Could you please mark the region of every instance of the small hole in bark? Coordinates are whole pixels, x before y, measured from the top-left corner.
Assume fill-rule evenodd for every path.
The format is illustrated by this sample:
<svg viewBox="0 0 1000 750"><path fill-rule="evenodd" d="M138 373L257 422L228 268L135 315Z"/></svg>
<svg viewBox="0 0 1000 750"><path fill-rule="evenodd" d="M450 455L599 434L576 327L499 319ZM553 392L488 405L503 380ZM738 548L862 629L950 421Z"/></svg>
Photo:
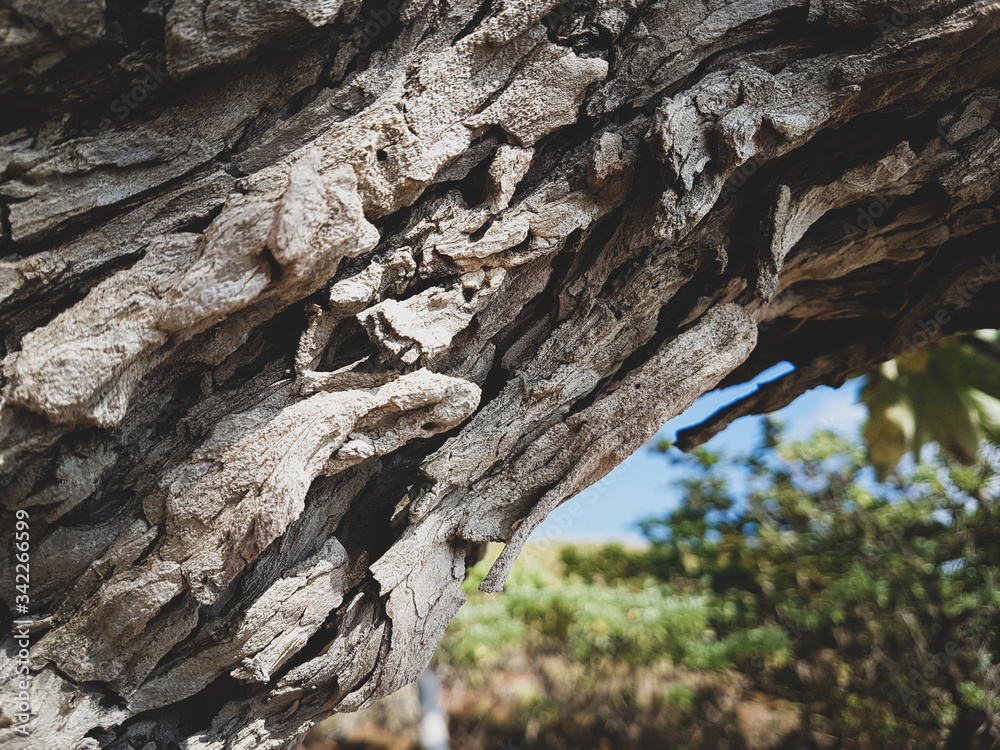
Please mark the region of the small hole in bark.
<svg viewBox="0 0 1000 750"><path fill-rule="evenodd" d="M431 422L427 423L425 423L422 427L423 430L429 431L434 430L437 426L435 423Z"/></svg>
<svg viewBox="0 0 1000 750"><path fill-rule="evenodd" d="M495 219L496 218L491 216L485 223L471 234L469 236L470 241L476 242L482 238L493 224Z"/></svg>
<svg viewBox="0 0 1000 750"><path fill-rule="evenodd" d="M382 149L378 149L376 152L376 156L379 162L385 161L389 157L386 151Z"/></svg>
<svg viewBox="0 0 1000 750"><path fill-rule="evenodd" d="M200 233L204 232L213 221L217 217L221 214L224 205L220 203L203 215L189 220L176 227L175 232L183 232Z"/></svg>

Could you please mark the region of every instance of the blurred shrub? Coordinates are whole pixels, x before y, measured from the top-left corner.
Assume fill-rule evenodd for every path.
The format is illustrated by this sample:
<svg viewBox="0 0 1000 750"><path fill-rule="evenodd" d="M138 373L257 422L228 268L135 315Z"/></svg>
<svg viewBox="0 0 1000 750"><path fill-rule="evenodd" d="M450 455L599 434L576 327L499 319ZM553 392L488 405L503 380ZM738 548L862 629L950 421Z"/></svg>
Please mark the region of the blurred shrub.
<svg viewBox="0 0 1000 750"><path fill-rule="evenodd" d="M633 693L654 674L676 675L656 693L692 747L730 741L736 715L718 685L739 684L801 713L801 731L787 740L797 747L835 744L855 748L988 748L1000 730L1000 584L1000 451L985 443L973 464L963 464L946 452L925 452L925 460L900 468L880 482L862 445L825 431L801 441L784 440L779 425L768 421L763 441L745 456L729 457L701 449L688 456L671 453L683 500L674 512L641 523L650 547L636 550L612 543L596 549L568 546L518 561L500 598L474 592L490 567L487 560L474 567L464 588L472 599L453 622L437 655L440 662L472 670L480 684L489 669L510 667L512 657L542 655L585 666L591 690L606 676L633 674ZM616 712L633 703L632 694L623 688ZM694 689L681 672L705 683ZM547 706L544 716L560 714L557 706Z"/></svg>
<svg viewBox="0 0 1000 750"><path fill-rule="evenodd" d="M519 650L524 637L524 623L510 617L504 604L498 601L480 602L475 606L462 608L452 622L437 652L438 662L466 668L496 668L514 650Z"/></svg>
<svg viewBox="0 0 1000 750"><path fill-rule="evenodd" d="M863 743L903 742L907 736L953 737L952 747L991 747L992 741L983 727L1000 725L997 638L1000 566L1000 456L995 448L985 445L977 462L968 467L941 453L882 484L876 480L863 447L825 431L805 441L783 441L779 426L770 423L763 443L746 456L734 459L700 450L691 456L671 456L682 478L683 501L677 511L641 524L652 545L648 553L609 545L593 553L567 548L562 557L569 573L619 586L649 575L707 604L707 630L720 634L717 641L684 637L671 653L693 670L740 669L760 688L810 707L814 730Z"/></svg>
<svg viewBox="0 0 1000 750"><path fill-rule="evenodd" d="M568 583L558 587L536 592L514 589L507 596L508 608L511 614L551 640L557 650L569 645L576 659L586 662L610 659L632 665L646 664L665 659L680 661L703 636L707 628L708 610L706 597L672 597L664 587L651 584L637 591L621 586L608 588L576 583Z"/></svg>

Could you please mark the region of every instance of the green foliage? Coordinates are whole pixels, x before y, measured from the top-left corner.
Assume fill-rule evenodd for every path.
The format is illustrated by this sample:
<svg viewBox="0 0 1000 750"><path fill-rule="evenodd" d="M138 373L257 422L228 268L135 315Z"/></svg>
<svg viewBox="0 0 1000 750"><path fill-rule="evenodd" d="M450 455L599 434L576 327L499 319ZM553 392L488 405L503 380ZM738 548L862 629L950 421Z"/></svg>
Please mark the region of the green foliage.
<svg viewBox="0 0 1000 750"><path fill-rule="evenodd" d="M636 591L622 586L610 588L568 583L558 587L538 592L516 589L507 596L509 612L538 633L552 639L556 648L570 643L576 659L588 663L610 658L632 665L647 664L666 658L679 662L694 648L698 648L707 628L708 610L706 597L673 597L663 586L647 585Z"/></svg>
<svg viewBox="0 0 1000 750"><path fill-rule="evenodd" d="M985 748L993 745L988 726L1000 727L1000 585L1000 450L988 445L955 458L944 450L883 482L875 477L864 446L826 431L800 441L785 440L779 424L766 422L764 440L746 456L733 458L702 449L687 457L661 445L678 470L683 501L675 511L640 524L651 544L645 550L610 544L598 549L568 546L518 561L500 598L490 598L474 591L489 567L487 560L473 568L464 588L472 600L452 624L438 653L438 661L472 671L473 683L516 658L558 659L586 670L591 689L625 670L634 676L633 690L654 675L673 675L655 695L674 723L678 746L698 747L733 734L736 721L724 685L740 684L765 701L778 701L797 718L788 746L809 746L818 737L834 737L839 746L858 748ZM570 709L548 702L528 709L531 721L559 723ZM632 707L633 696L625 688L615 700ZM984 374L970 380L993 389Z"/></svg>
<svg viewBox="0 0 1000 750"><path fill-rule="evenodd" d="M997 716L998 693L990 687L998 672L997 625L1000 612L1000 522L997 492L1000 481L1000 453L985 447L982 460L967 466L945 457L917 466L910 475L883 485L871 479L862 447L825 431L806 441L782 441L779 427L769 424L767 441L775 450L762 447L737 461L705 453L672 458L682 472L683 503L671 514L641 524L653 545L647 557L611 546L588 556L564 551L567 569L589 580L602 571L605 580L622 585L631 573L654 574L678 592L710 597L708 629L719 636L717 641L689 642L682 663L697 670L740 669L762 689L812 707L813 729L842 738L864 735L888 747L915 735L940 737ZM742 496L730 490L735 475L750 489Z"/></svg>
<svg viewBox="0 0 1000 750"><path fill-rule="evenodd" d="M474 606L461 609L448 630L437 655L440 662L466 668L487 669L496 667L514 650L519 648L524 638L524 623L510 617L503 602L485 601Z"/></svg>
<svg viewBox="0 0 1000 750"><path fill-rule="evenodd" d="M673 685L666 693L664 697L668 705L676 706L682 709L690 709L693 703L694 695L689 687L682 685Z"/></svg>
<svg viewBox="0 0 1000 750"><path fill-rule="evenodd" d="M704 671L720 671L734 668L748 671L764 667L775 668L787 665L791 657L792 643L788 634L783 628L776 626L767 626L732 632L720 641L695 643L682 662L689 668Z"/></svg>
<svg viewBox="0 0 1000 750"><path fill-rule="evenodd" d="M651 577L660 579L668 568L663 564L668 562L658 549L648 550L631 550L618 543L611 543L604 546L599 555L581 553L576 546L568 545L562 548L560 555L567 576L577 576L587 583L610 581L639 580Z"/></svg>
<svg viewBox="0 0 1000 750"><path fill-rule="evenodd" d="M620 545L607 545L599 555L591 555L571 546L562 548L563 560L580 561L608 559L619 562L624 576L611 586L582 582L572 564L565 567L566 576L542 585L537 563L529 558L516 564L500 599L473 594L473 602L461 610L450 626L438 652L438 662L478 671L479 676L507 660L515 650L565 655L577 663L607 667L620 663L632 667L662 663L686 666L696 670L719 671L738 665L785 663L790 645L783 630L772 626L731 633L722 638L709 624L720 617L711 605L711 595L675 595L670 588L645 574L639 579L631 573L644 570L638 563L649 554L643 550L627 550ZM490 566L485 560L471 570L467 583L476 583ZM608 575L599 575L600 582L612 578Z"/></svg>
<svg viewBox="0 0 1000 750"><path fill-rule="evenodd" d="M997 331L981 331L977 333L950 337L924 349L911 349L895 360L884 364L870 376L862 392L862 400L868 408L869 416L864 432L872 464L883 478L893 470L908 450L918 455L924 443L936 442L955 460L968 465L974 463L981 440L1000 443L1000 338Z"/></svg>

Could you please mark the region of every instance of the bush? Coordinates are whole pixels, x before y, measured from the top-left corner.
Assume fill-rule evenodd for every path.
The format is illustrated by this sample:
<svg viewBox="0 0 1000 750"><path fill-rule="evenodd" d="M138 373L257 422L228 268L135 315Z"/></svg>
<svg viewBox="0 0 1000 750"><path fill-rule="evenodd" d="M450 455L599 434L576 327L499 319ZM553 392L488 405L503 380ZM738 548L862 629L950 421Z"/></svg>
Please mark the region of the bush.
<svg viewBox="0 0 1000 750"><path fill-rule="evenodd" d="M673 513L641 524L653 547L648 558L612 545L589 555L573 549L563 553L567 567L585 580L605 579L626 586L630 577L654 575L677 591L707 598L706 628L721 635L717 640L684 637L671 653L691 669L711 671L739 668L760 688L814 707L815 728L842 737L948 736L953 732L964 734L990 720L1000 726L995 676L998 672L997 625L1000 608L1000 503L1000 454L988 445L976 466L963 466L940 454L887 484L874 481L862 447L826 432L806 441L784 442L773 424L764 445L742 459L733 460L705 452L673 459L686 474L681 484L685 502ZM735 475L751 490L741 497L729 489Z"/></svg>

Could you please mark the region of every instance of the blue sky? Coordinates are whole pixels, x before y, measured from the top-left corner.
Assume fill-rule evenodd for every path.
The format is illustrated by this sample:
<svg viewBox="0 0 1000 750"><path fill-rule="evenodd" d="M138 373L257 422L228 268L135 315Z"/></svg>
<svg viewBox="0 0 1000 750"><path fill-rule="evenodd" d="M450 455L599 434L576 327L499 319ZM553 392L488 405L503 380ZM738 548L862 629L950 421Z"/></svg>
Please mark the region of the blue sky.
<svg viewBox="0 0 1000 750"><path fill-rule="evenodd" d="M571 541L614 539L625 541L642 541L635 524L641 518L661 514L677 505L677 493L672 489L670 468L662 455L643 447L598 483L554 511L532 535L533 540L556 539ZM862 379L854 379L838 389L822 386L804 394L776 414L786 424L786 434L792 438L803 437L820 428L847 434L856 432L865 416L865 409L858 402ZM674 439L679 430L698 423L722 407L755 390L758 383L769 381L791 370L791 365L783 364L771 368L749 383L706 394L686 411L665 424L654 439ZM741 452L759 439L763 417L749 416L738 420L706 444L712 449Z"/></svg>

